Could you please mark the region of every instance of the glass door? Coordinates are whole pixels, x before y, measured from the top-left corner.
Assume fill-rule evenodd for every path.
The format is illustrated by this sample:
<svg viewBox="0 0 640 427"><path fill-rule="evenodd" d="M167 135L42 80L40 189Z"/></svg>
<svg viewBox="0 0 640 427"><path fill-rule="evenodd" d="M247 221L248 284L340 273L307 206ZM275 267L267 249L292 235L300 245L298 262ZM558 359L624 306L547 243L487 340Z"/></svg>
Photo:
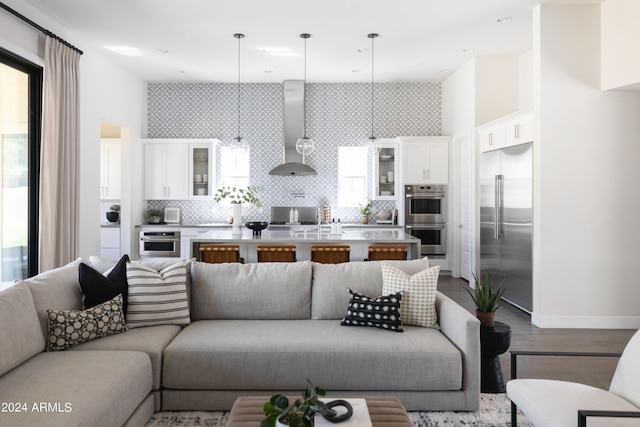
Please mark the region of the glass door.
<svg viewBox="0 0 640 427"><path fill-rule="evenodd" d="M40 145L42 69L0 49L0 241L0 273L2 282L5 286L12 281L26 278L37 273L38 248L37 244L38 226L38 178Z"/></svg>

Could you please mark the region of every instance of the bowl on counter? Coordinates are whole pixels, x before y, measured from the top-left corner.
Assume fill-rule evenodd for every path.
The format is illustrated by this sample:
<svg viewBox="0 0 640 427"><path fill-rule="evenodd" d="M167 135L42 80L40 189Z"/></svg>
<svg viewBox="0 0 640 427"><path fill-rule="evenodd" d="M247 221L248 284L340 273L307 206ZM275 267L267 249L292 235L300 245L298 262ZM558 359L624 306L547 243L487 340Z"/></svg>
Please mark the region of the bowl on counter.
<svg viewBox="0 0 640 427"><path fill-rule="evenodd" d="M261 235L261 231L267 228L269 224L268 222L260 221L252 221L244 223L246 227L252 230L254 235Z"/></svg>
<svg viewBox="0 0 640 427"><path fill-rule="evenodd" d="M106 212L106 217L109 222L117 222L119 219L119 212L118 212L108 211L110 212Z"/></svg>

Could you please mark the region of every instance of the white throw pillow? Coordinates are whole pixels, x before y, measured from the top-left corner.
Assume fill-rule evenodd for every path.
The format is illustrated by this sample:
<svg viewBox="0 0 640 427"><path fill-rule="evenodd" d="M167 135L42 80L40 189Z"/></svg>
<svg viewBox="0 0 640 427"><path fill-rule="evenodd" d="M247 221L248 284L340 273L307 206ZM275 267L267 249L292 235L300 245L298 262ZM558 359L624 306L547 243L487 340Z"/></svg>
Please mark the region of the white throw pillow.
<svg viewBox="0 0 640 427"><path fill-rule="evenodd" d="M397 268L383 262L382 266L383 286L382 293L386 295L404 291L400 309L400 313L402 320L405 325L414 325L439 329L435 304L439 272L440 266L434 266L416 274L410 275Z"/></svg>
<svg viewBox="0 0 640 427"><path fill-rule="evenodd" d="M158 271L144 265L133 263L127 263L128 299L127 315L126 319L128 328L167 324L185 325L190 323L190 319L186 286L187 273L186 266L187 262L182 261Z"/></svg>

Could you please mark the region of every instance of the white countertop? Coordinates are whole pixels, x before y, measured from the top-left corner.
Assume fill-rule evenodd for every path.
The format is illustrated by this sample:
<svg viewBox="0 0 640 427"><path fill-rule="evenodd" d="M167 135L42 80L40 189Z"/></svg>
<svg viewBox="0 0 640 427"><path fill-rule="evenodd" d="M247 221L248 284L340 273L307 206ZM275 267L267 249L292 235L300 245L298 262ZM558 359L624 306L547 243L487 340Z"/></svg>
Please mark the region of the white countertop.
<svg viewBox="0 0 640 427"><path fill-rule="evenodd" d="M269 230L269 229L262 231L261 235L254 235L252 231L244 227L241 235L234 235L231 230L214 230L199 234L198 236L191 239L192 242L205 242L222 241L230 243L259 243L263 241L271 243L294 243L298 242L303 243L318 241L329 243L352 242L404 243L410 243L419 244L420 240L406 233L402 229L394 230L343 230L342 234L336 235L324 232L322 232L319 237L317 231Z"/></svg>

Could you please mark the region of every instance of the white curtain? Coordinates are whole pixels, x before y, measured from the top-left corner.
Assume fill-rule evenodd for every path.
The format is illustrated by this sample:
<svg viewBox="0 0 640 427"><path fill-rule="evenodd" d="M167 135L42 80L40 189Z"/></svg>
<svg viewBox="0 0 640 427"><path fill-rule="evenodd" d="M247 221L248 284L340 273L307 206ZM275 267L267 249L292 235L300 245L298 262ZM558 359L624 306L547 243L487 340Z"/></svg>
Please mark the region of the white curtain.
<svg viewBox="0 0 640 427"><path fill-rule="evenodd" d="M78 256L79 161L79 66L80 54L47 35L45 43L45 61L43 91L43 116L40 185L40 246L39 267L41 272L64 265Z"/></svg>

